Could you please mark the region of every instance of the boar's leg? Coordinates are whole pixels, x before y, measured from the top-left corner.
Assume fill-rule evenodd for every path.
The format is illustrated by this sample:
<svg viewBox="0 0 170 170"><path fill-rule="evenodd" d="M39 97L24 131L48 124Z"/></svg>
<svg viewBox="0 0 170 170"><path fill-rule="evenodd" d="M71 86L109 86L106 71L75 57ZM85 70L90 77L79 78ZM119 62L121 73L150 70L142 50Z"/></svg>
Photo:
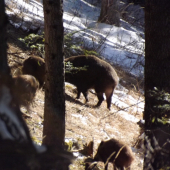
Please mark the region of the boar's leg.
<svg viewBox="0 0 170 170"><path fill-rule="evenodd" d="M108 88L105 92L107 105L107 108L110 110L112 98L113 92L113 88Z"/></svg>
<svg viewBox="0 0 170 170"><path fill-rule="evenodd" d="M80 97L81 92L82 92L85 98L86 102L88 102L87 94L87 90L83 90L79 88L77 88L77 92L78 90L76 99L79 99Z"/></svg>
<svg viewBox="0 0 170 170"><path fill-rule="evenodd" d="M80 97L81 92L79 88L77 88L77 95L76 99L79 99Z"/></svg>
<svg viewBox="0 0 170 170"><path fill-rule="evenodd" d="M88 102L87 93L87 91L84 91L82 92L84 96L86 101L84 102L87 103Z"/></svg>
<svg viewBox="0 0 170 170"><path fill-rule="evenodd" d="M100 106L104 99L103 94L102 92L96 92L97 94L98 100L99 100L96 106L98 106L96 107Z"/></svg>

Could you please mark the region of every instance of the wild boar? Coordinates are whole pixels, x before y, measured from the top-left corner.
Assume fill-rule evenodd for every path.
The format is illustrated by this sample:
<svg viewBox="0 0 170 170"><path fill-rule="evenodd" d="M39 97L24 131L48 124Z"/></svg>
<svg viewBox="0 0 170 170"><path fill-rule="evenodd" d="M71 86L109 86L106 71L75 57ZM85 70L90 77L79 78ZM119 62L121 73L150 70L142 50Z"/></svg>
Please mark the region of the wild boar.
<svg viewBox="0 0 170 170"><path fill-rule="evenodd" d="M133 153L132 152L130 148L131 147L129 147L123 143L117 140L112 138L113 139L111 139L107 141L101 141L101 142L99 146L96 154L94 158L95 161L101 161L105 163L108 161L108 157L110 162L114 165L114 170L116 170L116 168L121 169L119 170L124 170L124 166L125 168L129 167L134 159ZM108 166L108 162L105 166L105 170L107 170Z"/></svg>
<svg viewBox="0 0 170 170"><path fill-rule="evenodd" d="M34 76L34 77L38 80L39 84L40 89L43 85L45 80L45 64L44 59L40 58L41 57L32 56L30 57L25 60L24 60L22 68L22 73L25 74Z"/></svg>
<svg viewBox="0 0 170 170"><path fill-rule="evenodd" d="M71 69L65 73L65 81L70 83L76 86L78 91L77 96L76 98L79 99L81 92L82 92L86 100L86 102L88 102L87 93L88 89L92 88L96 91L98 99L99 100L96 106L100 106L103 100L104 100L103 94L104 92L106 96L107 108L110 109L111 105L111 100L113 93L113 92L119 81L117 74L111 65L95 56L88 56L83 55L79 56L73 56L66 59L65 60L66 63L70 62L72 65L73 69Z"/></svg>
<svg viewBox="0 0 170 170"><path fill-rule="evenodd" d="M13 78L13 84L14 82L12 89L12 93L15 99L20 106L22 105L27 107L33 100L37 90L39 88L39 84L35 77L30 75L22 75L14 77Z"/></svg>

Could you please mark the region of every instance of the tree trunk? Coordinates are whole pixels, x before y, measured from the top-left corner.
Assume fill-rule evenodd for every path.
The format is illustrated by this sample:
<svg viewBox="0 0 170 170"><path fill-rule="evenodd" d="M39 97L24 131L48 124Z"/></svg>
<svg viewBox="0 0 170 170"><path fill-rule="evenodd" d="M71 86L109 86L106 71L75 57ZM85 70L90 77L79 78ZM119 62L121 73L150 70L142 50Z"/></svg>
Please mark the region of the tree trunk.
<svg viewBox="0 0 170 170"><path fill-rule="evenodd" d="M6 15L5 12L5 5L4 0L0 0L0 73L3 74L9 74L9 68L7 62L7 51L6 36L6 28L8 20Z"/></svg>
<svg viewBox="0 0 170 170"><path fill-rule="evenodd" d="M44 115L43 144L57 146L61 147L64 143L65 129L65 94L64 77L64 73L63 50L63 19L62 21L63 11L62 7L64 2L61 0L44 0L43 2L44 7L45 29L45 60L46 64L45 89L45 104Z"/></svg>
<svg viewBox="0 0 170 170"><path fill-rule="evenodd" d="M149 163L153 169L159 169L164 168L170 166L170 157L162 151L163 145L166 141L166 139L170 137L168 134L170 132L168 124L159 123L161 122L159 121L164 119L163 118L170 118L170 109L165 108L166 112L164 109L165 104L170 104L168 98L169 97L165 97L169 91L170 85L170 24L170 4L169 0L159 1L161 0L152 0L146 1L145 14L145 32L146 42L145 55L146 53L145 60L145 110L144 114L145 124L145 133L149 140L145 139L145 146L146 148L144 164L144 169L148 167ZM157 145L154 140L153 135L156 139L158 143L161 148L157 147ZM152 149L148 143L150 140ZM164 148L169 147L167 144Z"/></svg>
<svg viewBox="0 0 170 170"><path fill-rule="evenodd" d="M98 22L105 23L112 25L118 26L119 28L120 24L120 19L119 6L120 0L102 0L101 6L101 10L100 15L98 21Z"/></svg>

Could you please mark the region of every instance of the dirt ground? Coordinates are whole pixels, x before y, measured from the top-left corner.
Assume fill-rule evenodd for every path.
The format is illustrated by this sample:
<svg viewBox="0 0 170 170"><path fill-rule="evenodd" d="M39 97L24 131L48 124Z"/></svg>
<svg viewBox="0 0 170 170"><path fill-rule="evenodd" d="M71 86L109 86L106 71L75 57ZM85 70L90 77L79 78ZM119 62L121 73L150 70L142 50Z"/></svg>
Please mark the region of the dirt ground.
<svg viewBox="0 0 170 170"><path fill-rule="evenodd" d="M101 140L107 140L113 137L124 142L126 144L133 148L140 134L140 129L138 125L132 121L127 120L119 115L119 108L112 104L111 112L107 109L105 100L99 108L95 108L94 106L97 102L97 98L96 95L89 92L88 96L90 101L86 104L84 104L84 98L81 94L80 100L75 100L76 94L76 88L70 84L66 84L65 88L66 100L66 128L65 137L68 139L81 140L87 143L92 140L94 141L94 154L95 154L97 147ZM23 107L22 110L24 113L24 117L28 125L31 134L33 139L36 143L41 144L42 138L43 123L44 103L44 92L41 88L37 93L33 103L30 107L29 113ZM33 53L17 40L18 37L22 37L24 33L19 34L19 31L14 29L13 30L11 26L8 41L9 50L8 48L8 59L9 65L13 65L17 62L22 62L23 59L29 57ZM132 148L133 152L135 156L135 160L132 164L131 169L134 170L139 170L143 169L143 161L141 149ZM82 158L77 158L75 162L70 166L70 169L81 170L85 169L82 163ZM142 113L128 112L138 119L142 119ZM132 96L138 98L139 94L134 92ZM103 164L99 164L99 168L103 168ZM113 169L112 168L111 164L109 169ZM17 34L14 32L17 31Z"/></svg>

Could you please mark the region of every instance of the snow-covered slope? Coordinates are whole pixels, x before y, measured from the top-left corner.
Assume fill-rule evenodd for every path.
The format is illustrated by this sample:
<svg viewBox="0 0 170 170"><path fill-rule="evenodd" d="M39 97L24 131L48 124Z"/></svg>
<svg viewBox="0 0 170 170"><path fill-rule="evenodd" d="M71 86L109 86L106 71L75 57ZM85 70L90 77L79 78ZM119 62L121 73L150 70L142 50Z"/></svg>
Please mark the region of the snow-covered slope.
<svg viewBox="0 0 170 170"><path fill-rule="evenodd" d="M102 45L99 50L104 49L102 52L102 56L112 62L120 66L125 70L138 77L143 77L144 69L143 67L144 63L144 43L145 41L142 35L144 34L141 28L134 26L123 20L121 20L121 27L117 27L115 26L102 23L96 23L100 13L100 7L89 4L90 0L64 0L64 14L63 16L64 26L67 31L72 32L77 30L78 32L72 36L79 37L84 37L84 39L88 44L90 46L94 45L94 42L97 46L102 38L106 41ZM6 4L11 8L11 10L7 9L6 11L9 16L11 23L17 27L21 27L26 30L28 24L27 22L31 23L30 29L39 26L43 27L43 6L41 3L34 0L29 0L25 1L21 0L5 0ZM133 104L133 111L142 112L144 107L143 97L136 99L131 96L127 94L127 90L123 87L119 85L113 96L112 102L122 109L127 108ZM12 20L11 16L17 14L18 17L21 17L21 20ZM126 117L124 113L128 112L128 109L122 111L122 116ZM139 121L134 118L133 121Z"/></svg>

